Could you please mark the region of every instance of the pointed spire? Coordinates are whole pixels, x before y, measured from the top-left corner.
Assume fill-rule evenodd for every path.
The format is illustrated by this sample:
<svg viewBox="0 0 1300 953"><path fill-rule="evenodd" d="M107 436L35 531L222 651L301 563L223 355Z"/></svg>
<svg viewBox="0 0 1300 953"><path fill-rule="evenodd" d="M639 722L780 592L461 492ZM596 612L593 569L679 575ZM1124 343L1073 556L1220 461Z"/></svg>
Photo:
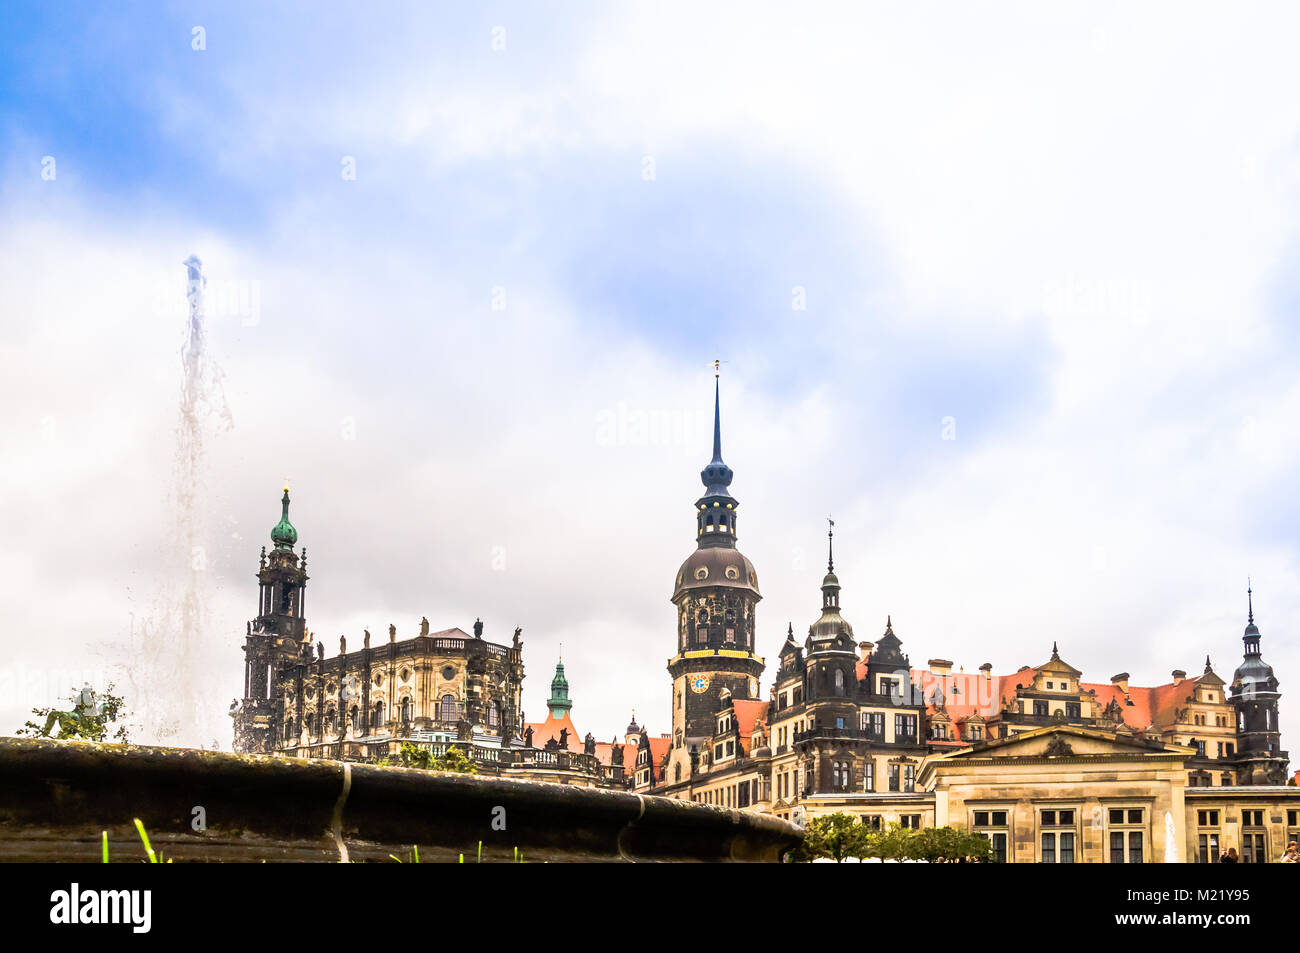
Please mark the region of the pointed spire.
<svg viewBox="0 0 1300 953"><path fill-rule="evenodd" d="M788 622L788 627L787 640L792 642L794 641L793 634L793 629L792 622Z"/></svg>
<svg viewBox="0 0 1300 953"><path fill-rule="evenodd" d="M1210 674L1212 669L1210 657L1207 653L1205 664L1204 674Z"/></svg>
<svg viewBox="0 0 1300 953"><path fill-rule="evenodd" d="M833 532L834 522L832 518L828 516L828 573L833 573Z"/></svg>
<svg viewBox="0 0 1300 953"><path fill-rule="evenodd" d="M715 414L713 440L713 453L712 462L716 464L722 463L720 429L720 373L717 368L718 361L715 361Z"/></svg>
<svg viewBox="0 0 1300 953"><path fill-rule="evenodd" d="M1248 624L1253 624L1253 601L1251 584L1248 576Z"/></svg>
<svg viewBox="0 0 1300 953"><path fill-rule="evenodd" d="M1059 655L1057 643L1054 639L1052 651L1052 660L1059 660Z"/></svg>
<svg viewBox="0 0 1300 953"><path fill-rule="evenodd" d="M697 533L697 545L701 547L712 546L722 546L734 548L736 531L735 511L738 503L728 490L734 475L730 467L722 460L720 428L720 386L718 369L720 362L715 360L715 406L713 452L712 459L701 472L700 476L705 488L705 495L696 501Z"/></svg>

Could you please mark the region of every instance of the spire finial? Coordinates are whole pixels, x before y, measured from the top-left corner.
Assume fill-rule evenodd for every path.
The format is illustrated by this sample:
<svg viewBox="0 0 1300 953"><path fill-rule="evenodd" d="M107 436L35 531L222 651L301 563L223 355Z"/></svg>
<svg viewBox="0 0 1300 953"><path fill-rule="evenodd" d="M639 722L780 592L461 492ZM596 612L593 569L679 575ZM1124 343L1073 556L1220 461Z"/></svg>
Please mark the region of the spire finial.
<svg viewBox="0 0 1300 953"><path fill-rule="evenodd" d="M828 573L833 573L833 533L834 521L828 514Z"/></svg>
<svg viewBox="0 0 1300 953"><path fill-rule="evenodd" d="M1248 623L1253 625L1253 601L1250 577L1248 577Z"/></svg>
<svg viewBox="0 0 1300 953"><path fill-rule="evenodd" d="M1059 659L1059 655L1057 643L1054 639L1052 653L1052 659L1055 660Z"/></svg>
<svg viewBox="0 0 1300 953"><path fill-rule="evenodd" d="M720 372L718 368L720 362L715 360L715 415L713 441L713 462L718 463L722 462L720 435Z"/></svg>
<svg viewBox="0 0 1300 953"><path fill-rule="evenodd" d="M1205 673L1209 674L1212 670L1210 657L1207 653L1205 665Z"/></svg>

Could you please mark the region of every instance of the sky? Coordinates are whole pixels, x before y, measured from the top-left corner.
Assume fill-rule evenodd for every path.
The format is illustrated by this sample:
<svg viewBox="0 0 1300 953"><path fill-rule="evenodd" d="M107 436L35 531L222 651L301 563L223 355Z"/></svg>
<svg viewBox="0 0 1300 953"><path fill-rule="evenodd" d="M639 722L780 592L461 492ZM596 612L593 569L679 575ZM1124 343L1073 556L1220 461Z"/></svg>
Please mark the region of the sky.
<svg viewBox="0 0 1300 953"><path fill-rule="evenodd" d="M473 625L500 642L523 626L526 715L539 719L562 650L579 730L612 738L632 714L652 732L668 732L675 570L694 547L693 505L710 448L714 358L721 359L722 445L739 502L739 544L759 573L758 651L773 660L789 623L800 634L819 614L827 515L834 516L843 612L863 640L878 637L888 615L911 658L1007 672L1060 655L1096 683L1122 671L1146 686L1211 663L1226 680L1240 660L1249 575L1265 655L1282 681L1283 746L1300 735L1290 673L1300 672L1300 552L1297 548L1300 144L1298 10L1283 5L1107 4L571 4L473 5L152 4L7 6L0 41L0 629L0 732L85 680L125 686L148 741L157 700L184 698L191 714L162 741L230 747L229 701L242 693L242 634L258 603L254 574L289 479L293 521L309 553L308 626L334 655L339 636ZM188 254L204 261L208 372L194 553L182 551L175 463ZM175 629L175 603L191 577L201 593L202 628L187 637ZM195 662L182 672L160 660L183 638Z"/></svg>

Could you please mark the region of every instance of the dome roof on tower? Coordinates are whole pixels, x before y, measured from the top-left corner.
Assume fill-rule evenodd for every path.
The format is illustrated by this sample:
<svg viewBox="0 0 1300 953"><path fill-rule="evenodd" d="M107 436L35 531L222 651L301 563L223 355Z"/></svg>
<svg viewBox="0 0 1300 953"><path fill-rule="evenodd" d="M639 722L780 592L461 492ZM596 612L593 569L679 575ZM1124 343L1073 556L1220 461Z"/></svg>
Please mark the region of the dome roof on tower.
<svg viewBox="0 0 1300 953"><path fill-rule="evenodd" d="M276 547L282 549L291 549L297 541L298 533L289 520L288 511L290 501L288 488L286 484L282 500L282 517L271 532L271 538Z"/></svg>
<svg viewBox="0 0 1300 953"><path fill-rule="evenodd" d="M685 560L677 573L672 600L676 602L683 594L695 589L725 587L749 590L760 597L756 573L751 562L736 549L724 547L699 548Z"/></svg>

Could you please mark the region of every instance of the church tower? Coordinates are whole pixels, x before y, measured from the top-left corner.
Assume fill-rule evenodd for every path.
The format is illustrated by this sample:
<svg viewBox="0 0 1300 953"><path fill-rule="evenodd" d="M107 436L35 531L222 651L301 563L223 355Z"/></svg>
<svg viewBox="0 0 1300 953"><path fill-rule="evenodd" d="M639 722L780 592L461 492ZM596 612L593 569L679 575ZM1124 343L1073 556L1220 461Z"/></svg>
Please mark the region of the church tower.
<svg viewBox="0 0 1300 953"><path fill-rule="evenodd" d="M1260 631L1254 622L1252 591L1248 584L1248 623L1243 633L1244 657L1233 676L1230 699L1237 717L1238 759L1238 784L1281 784L1285 782L1287 759L1281 748L1278 721L1279 684L1270 665L1263 661L1260 646Z"/></svg>
<svg viewBox="0 0 1300 953"><path fill-rule="evenodd" d="M753 565L736 549L738 503L729 490L734 474L722 459L720 431L720 388L715 364L715 412L712 459L700 474L706 491L695 503L697 527L696 548L678 570L671 600L677 609L677 647L667 666L673 680L673 733L667 777L689 778L691 766L705 751L715 728L715 714L729 702L723 702L724 692L731 699L759 699L759 680L765 662L755 654L755 606L761 598Z"/></svg>
<svg viewBox="0 0 1300 953"><path fill-rule="evenodd" d="M311 659L304 614L304 597L307 578L305 548L298 556L293 550L299 536L289 519L290 496L287 485L283 493L281 519L271 531L272 551L262 550L258 572L259 588L258 616L247 625L244 651L246 663L243 702L233 714L235 719L235 751L269 753L275 749L285 729L276 694L277 677L285 668Z"/></svg>

